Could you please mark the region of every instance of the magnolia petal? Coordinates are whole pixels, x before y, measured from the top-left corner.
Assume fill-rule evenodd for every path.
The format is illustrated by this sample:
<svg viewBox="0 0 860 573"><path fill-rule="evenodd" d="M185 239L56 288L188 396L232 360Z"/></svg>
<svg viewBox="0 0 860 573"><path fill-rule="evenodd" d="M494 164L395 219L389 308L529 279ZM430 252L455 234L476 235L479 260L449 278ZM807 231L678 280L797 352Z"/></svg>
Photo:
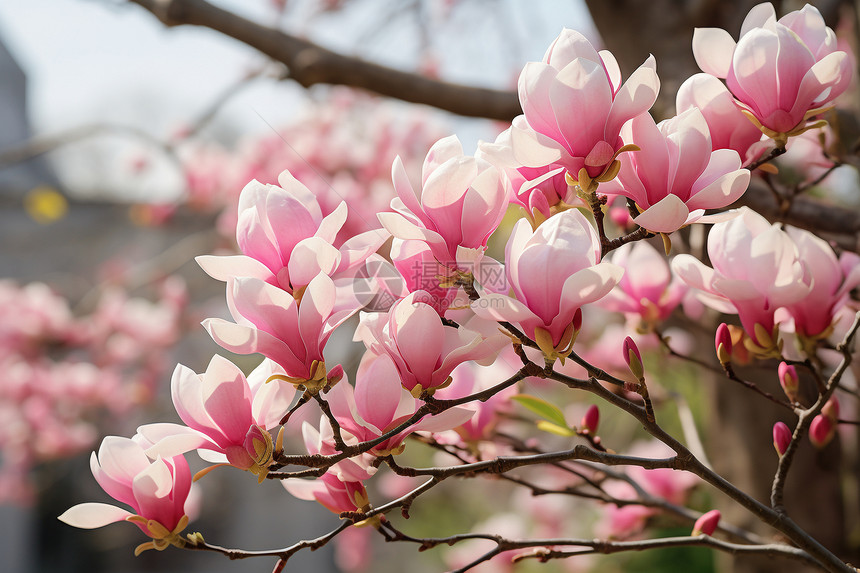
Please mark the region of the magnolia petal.
<svg viewBox="0 0 860 573"><path fill-rule="evenodd" d="M336 273L344 272L352 269L358 266L379 249L383 243L389 239L391 235L387 230L381 229L375 229L354 236L344 242L339 249L341 255L340 264L336 270Z"/></svg>
<svg viewBox="0 0 860 573"><path fill-rule="evenodd" d="M529 167L542 167L559 162L566 153L562 145L549 137L535 131L527 123L524 116L519 116L513 120L511 131L511 143L516 160L523 165Z"/></svg>
<svg viewBox="0 0 860 573"><path fill-rule="evenodd" d="M319 222L323 217L318 203L316 197L312 191L292 175L289 170L283 170L278 177L278 185L291 196L296 200L303 204L315 221Z"/></svg>
<svg viewBox="0 0 860 573"><path fill-rule="evenodd" d="M286 343L265 332L247 326L231 323L222 319L213 318L204 320L202 324L215 342L225 349L238 354L246 354L259 353L273 360L283 367L290 376L307 376L307 368L302 360L297 357Z"/></svg>
<svg viewBox="0 0 860 573"><path fill-rule="evenodd" d="M212 441L199 433L191 430L192 433L180 433L162 438L153 446L146 450L147 454L151 457L155 458L159 456L166 458L177 456L196 449L205 448L219 448ZM143 434L147 436L148 432L145 425L138 429Z"/></svg>
<svg viewBox="0 0 860 573"><path fill-rule="evenodd" d="M609 50L599 50L599 56L609 78L613 93L617 92L622 83L622 77L620 68L614 55Z"/></svg>
<svg viewBox="0 0 860 573"><path fill-rule="evenodd" d="M389 212L377 213L377 217L382 226L395 237L404 240L420 240L432 245L433 244L445 245L444 238L436 232L429 229L418 226L399 213Z"/></svg>
<svg viewBox="0 0 860 573"><path fill-rule="evenodd" d="M772 23L776 21L776 15L774 7L770 2L762 2L751 9L743 21L740 32L740 37L742 37L748 32L755 28L766 27L767 24Z"/></svg>
<svg viewBox="0 0 860 573"><path fill-rule="evenodd" d="M200 375L182 364L178 364L174 370L171 380L171 396L174 407L181 420L188 426L204 432L208 435L217 435L221 434L217 424L213 421L203 402L202 380ZM151 440L151 436L144 436Z"/></svg>
<svg viewBox="0 0 860 573"><path fill-rule="evenodd" d="M399 154L394 160L392 166L392 180L398 197L406 208L413 213L417 213L421 212L421 206L417 195L409 179Z"/></svg>
<svg viewBox="0 0 860 573"><path fill-rule="evenodd" d="M295 289L309 284L314 277L321 273L331 276L338 267L341 261L340 251L320 237L311 237L298 243L292 251L288 265L291 286Z"/></svg>
<svg viewBox="0 0 860 573"><path fill-rule="evenodd" d="M595 266L581 269L566 279L561 291L561 313L567 308L577 308L585 304L593 302L605 296L621 279L624 274L624 268L611 263L605 262Z"/></svg>
<svg viewBox="0 0 860 573"><path fill-rule="evenodd" d="M461 157L464 155L461 143L456 135L452 135L440 139L432 145L425 158L422 167L422 186L426 186L426 182L431 175L439 166L456 157Z"/></svg>
<svg viewBox="0 0 860 573"><path fill-rule="evenodd" d="M712 209L721 208L731 204L742 196L748 188L750 179L750 172L744 168L726 174L708 185L691 198L686 204L688 209Z"/></svg>
<svg viewBox="0 0 860 573"><path fill-rule="evenodd" d="M476 411L465 408L455 407L447 410L436 415L425 417L411 429L417 431L440 432L455 428L469 421L474 415Z"/></svg>
<svg viewBox="0 0 860 573"><path fill-rule="evenodd" d="M326 322L331 316L334 309L337 294L335 286L331 278L324 274L320 273L310 282L303 296L299 309L299 331L298 333L310 359L322 359L323 333L323 328Z"/></svg>
<svg viewBox="0 0 860 573"><path fill-rule="evenodd" d="M736 42L727 31L717 28L695 28L693 36L692 47L695 60L702 71L719 78L726 78L731 67L733 54L736 46Z"/></svg>
<svg viewBox="0 0 860 573"><path fill-rule="evenodd" d="M416 302L421 299L415 294L426 294L425 291L417 291L392 308L389 326L389 330L393 337L400 355L409 367L409 371L413 373L419 381L428 382L435 370L442 351L444 329L449 327L444 327L436 310L426 303Z"/></svg>
<svg viewBox="0 0 860 573"><path fill-rule="evenodd" d="M516 323L521 323L524 321L537 321L542 323L543 321L539 318L523 303L513 298L504 295L488 293L483 295L478 300L471 302L471 308L478 316L497 321L506 321Z"/></svg>
<svg viewBox="0 0 860 573"><path fill-rule="evenodd" d="M634 223L652 232L672 233L684 225L690 213L689 210L683 201L675 195L669 194L658 202L647 209L640 215L633 219Z"/></svg>
<svg viewBox="0 0 860 573"><path fill-rule="evenodd" d="M763 298L750 282L739 279L732 279L716 276L712 282L712 287L715 292L728 299L734 301L745 301Z"/></svg>
<svg viewBox="0 0 860 573"><path fill-rule="evenodd" d="M253 277L266 280L272 277L272 271L261 262L253 258L243 255L220 256L208 255L196 256L195 260L204 272L214 279L226 282L229 278L243 276Z"/></svg>
<svg viewBox="0 0 860 573"><path fill-rule="evenodd" d="M284 380L276 380L268 381L272 375L286 373L275 362L267 358L249 374L248 381L253 394L252 409L252 415L256 423L269 430L279 425L279 421L288 410L295 397L296 389L294 385Z"/></svg>
<svg viewBox="0 0 860 573"><path fill-rule="evenodd" d="M671 264L673 272L677 275L687 284L691 287L702 290L712 292L712 285L715 275L715 273L713 269L705 265L690 255L686 254L676 255Z"/></svg>
<svg viewBox="0 0 860 573"><path fill-rule="evenodd" d="M583 34L573 29L564 28L560 34L553 42L544 55L543 61L556 69L560 69L575 59L579 58L599 62L603 52L598 53L593 46Z"/></svg>
<svg viewBox="0 0 860 573"><path fill-rule="evenodd" d="M636 70L618 90L614 98L609 116L606 121L605 138L611 142L617 135L625 122L639 115L647 112L655 102L660 88L660 81L656 71L656 61L653 55L649 55L645 62Z"/></svg>
<svg viewBox="0 0 860 573"><path fill-rule="evenodd" d="M342 201L334 211L322 219L318 228L314 236L319 238L328 243L333 243L337 235L347 220L348 212L346 201Z"/></svg>
<svg viewBox="0 0 860 573"><path fill-rule="evenodd" d="M70 508L58 517L59 520L71 526L86 529L92 529L102 527L109 524L125 520L133 514L121 508L107 504L90 502L76 505Z"/></svg>
<svg viewBox="0 0 860 573"><path fill-rule="evenodd" d="M354 399L357 410L362 419L381 431L389 425L397 416L397 411L401 401L401 395L403 391L399 375L394 363L388 355L382 355L362 361L360 371L356 377Z"/></svg>

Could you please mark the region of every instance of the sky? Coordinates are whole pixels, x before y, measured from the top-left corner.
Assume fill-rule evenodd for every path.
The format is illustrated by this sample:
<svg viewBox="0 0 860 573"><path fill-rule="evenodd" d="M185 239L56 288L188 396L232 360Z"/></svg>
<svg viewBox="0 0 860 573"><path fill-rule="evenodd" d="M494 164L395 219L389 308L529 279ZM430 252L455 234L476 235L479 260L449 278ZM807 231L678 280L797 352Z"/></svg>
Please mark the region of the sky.
<svg viewBox="0 0 860 573"><path fill-rule="evenodd" d="M145 10L120 0L0 0L0 35L28 76L29 116L35 133L50 134L95 122L134 126L162 141L204 111L226 89L250 71L266 63L265 58L247 46L209 30L184 26L168 29ZM525 61L538 59L565 24L594 38L593 28L582 3L559 0L525 3L512 0L425 1L422 13L442 74L446 80L501 88L514 86L516 72ZM287 17L277 20L271 0L215 0L218 5L260 22L283 25L293 32L302 33L327 47L400 68L415 69L421 38L415 14L395 8L408 5L384 0L352 0L338 14L313 16L315 3L309 0L289 0ZM259 79L235 97L219 112L218 119L242 134L259 133L286 122L301 108L305 93L293 83ZM125 138L110 137L69 146L51 156L62 178L72 189L123 187L123 172L107 166L134 156L143 143ZM161 166L129 193L170 197L182 185L173 168ZM483 130L468 122L458 122L466 148L473 147ZM447 17L440 12L453 5Z"/></svg>

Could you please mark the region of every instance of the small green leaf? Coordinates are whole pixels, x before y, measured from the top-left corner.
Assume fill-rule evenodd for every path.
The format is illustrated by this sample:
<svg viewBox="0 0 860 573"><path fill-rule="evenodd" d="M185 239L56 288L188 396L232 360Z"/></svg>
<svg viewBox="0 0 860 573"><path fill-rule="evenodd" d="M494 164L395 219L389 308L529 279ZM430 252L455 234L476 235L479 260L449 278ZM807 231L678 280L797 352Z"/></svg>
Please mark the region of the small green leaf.
<svg viewBox="0 0 860 573"><path fill-rule="evenodd" d="M543 431L566 437L568 437L576 435L574 431L567 427L563 427L545 420L539 420L536 424L538 428Z"/></svg>
<svg viewBox="0 0 860 573"><path fill-rule="evenodd" d="M526 394L520 394L511 398L536 414L558 426L566 428L568 425L561 410L552 404L542 399Z"/></svg>

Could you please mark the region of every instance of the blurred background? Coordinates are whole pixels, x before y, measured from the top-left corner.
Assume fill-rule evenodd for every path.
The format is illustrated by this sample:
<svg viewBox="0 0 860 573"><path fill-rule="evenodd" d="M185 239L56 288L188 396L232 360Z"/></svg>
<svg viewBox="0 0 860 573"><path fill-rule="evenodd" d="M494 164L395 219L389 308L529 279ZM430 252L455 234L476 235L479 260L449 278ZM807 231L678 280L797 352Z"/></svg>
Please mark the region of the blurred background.
<svg viewBox="0 0 860 573"><path fill-rule="evenodd" d="M141 6L115 0L4 0L0 2L0 275L0 552L3 571L236 571L270 567L266 562L232 562L217 555L148 552L135 559L131 551L140 541L137 529L121 525L90 532L67 527L55 518L74 503L109 500L92 478L87 460L104 435L132 435L139 423L176 419L169 398L169 377L177 361L201 372L218 348L198 324L205 317L226 315L222 284L200 272L193 260L196 255L233 250L236 198L250 179L274 183L279 172L288 168L318 194L327 210L346 198L352 211L349 230L362 230L393 196L389 166L398 153L414 171L434 140L457 133L470 154L479 139L493 139L504 125L373 95L366 91L323 85L307 88L287 79L288 69L252 48L213 30L191 26L167 27ZM544 2L532 7L516 1L218 0L214 4L239 16L311 40L338 52L450 82L512 90L523 62L539 58L564 24L596 39L586 8L578 2ZM292 499L276 482L249 488L243 472L223 471L200 482L206 503L197 524L212 542L251 549L278 547L328 531L338 519L317 505ZM332 546L296 557L289 570L335 571ZM260 358L232 357L249 370ZM348 353L348 335L338 351Z"/></svg>
<svg viewBox="0 0 860 573"><path fill-rule="evenodd" d="M267 571L269 561L229 561L222 556L170 550L131 555L141 536L135 527L117 525L91 532L67 527L55 518L73 504L108 500L91 476L88 457L105 435L131 436L140 423L177 420L168 396L170 375L177 361L201 373L214 353L222 353L198 324L204 317L227 316L223 285L205 275L192 260L196 255L235 252L236 201L243 186L253 178L271 184L285 168L315 192L326 212L345 199L351 211L344 233L367 231L391 199L390 164L398 153L415 178L431 143L454 132L471 154L480 140L493 140L516 112L516 80L525 62L539 59L564 26L579 30L597 46L613 49L625 78L653 51L663 87L655 116L671 114L677 85L697 70L689 48L693 26L715 25L736 32L753 2L701 0L541 0L210 0L229 14L352 57L443 82L498 90L515 111L476 111L468 118L433 106L402 102L395 87L378 86L394 98L329 82L308 87L292 78L299 72L239 40L206 26L166 25L145 8L169 7L171 0L0 0L0 556L3 572ZM248 475L227 468L201 481L202 511L189 530L201 530L209 542L245 549L277 548L329 532L339 521L322 507L293 499L277 483L249 484ZM520 536L525 504L531 519L570 535L590 535L600 519L595 511L556 500L507 500L508 492L484 501L455 486L438 488L433 524L455 533L486 519L482 529ZM436 571L469 561L472 549L417 555L413 547L367 546L366 529L348 542L295 556L287 571L403 571ZM714 570L710 553L694 551L612 561L571 560L540 567L555 571ZM346 332L328 344L336 360L355 364L355 352ZM835 22L844 1L817 2L829 22ZM413 509L413 525L429 524L431 502ZM763 448L751 447L742 465L749 474ZM679 368L671 374L680 389L696 375ZM260 359L252 356L230 356L248 372ZM686 396L698 413L703 411L701 390ZM632 439L635 426L614 428ZM779 12L799 7L798 3L783 2ZM395 493L403 484L382 485ZM192 453L192 469L203 467Z"/></svg>

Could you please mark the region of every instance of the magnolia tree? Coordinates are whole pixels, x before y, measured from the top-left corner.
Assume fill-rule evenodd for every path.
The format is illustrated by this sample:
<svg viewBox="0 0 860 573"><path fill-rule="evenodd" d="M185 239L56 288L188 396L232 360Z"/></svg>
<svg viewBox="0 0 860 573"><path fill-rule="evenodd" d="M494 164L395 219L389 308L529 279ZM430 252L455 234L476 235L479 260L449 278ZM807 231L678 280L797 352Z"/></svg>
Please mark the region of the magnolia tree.
<svg viewBox="0 0 860 573"><path fill-rule="evenodd" d="M828 547L792 517L785 493L798 452L838 442L839 429L856 424L857 385L850 371L859 323L860 256L841 250L806 229L770 222L750 208L729 209L759 178L784 202L820 184L840 163L826 151L835 101L850 87L853 59L811 5L778 18L771 4L759 4L747 15L737 40L724 29L696 29L692 49L702 72L687 79L677 93L677 114L657 124L649 113L660 89L656 61L650 57L624 81L612 53L596 50L581 33L565 29L539 62L527 63L518 80L522 112L498 138L466 156L456 136L442 138L428 149L419 180L411 180L399 157L390 169L397 196L375 224L340 237L350 209L344 202L325 210L297 173L284 170L275 185L250 181L239 195L236 232L240 255L198 257L200 267L225 284L231 320L211 318L202 323L215 342L227 351L266 357L249 375L218 354L202 374L179 364L170 380L173 403L182 423L147 423L132 437L106 437L91 459L92 473L106 493L124 506L84 502L59 517L75 527L94 528L125 520L139 526L145 540L134 552L169 548L220 553L232 559L271 558L281 572L295 553L344 540L357 556L370 534L422 550L453 545L446 558L451 570L504 570L523 560L561 560L574 571L584 555L697 545L737 555L766 555L829 571L856 571L837 547ZM770 421L775 452L760 467L773 474L770 500L759 499L713 469L686 408L678 425L660 356L691 364L697 377L713 371L748 389L748 399L778 405L783 415ZM316 502L342 519L329 533L268 550L228 549L205 540L206 523L190 534L192 483L222 465L248 471L250 484L277 479L289 495ZM510 484L515 514L501 512L473 530L416 534L407 520L437 488L466 479ZM366 348L356 370L327 360L326 345L337 329L346 329ZM688 496L694 486L711 492L721 507L737 506L759 521L761 530L740 526ZM775 176L775 159L797 144L808 178L788 189ZM569 525L560 513L598 503L603 515L596 524ZM686 535L660 538L647 529L660 515L686 526ZM601 435L600 419L632 419L635 436ZM706 335L666 334L669 321L685 313ZM193 475L184 455L194 449L210 465ZM696 346L703 336L715 341L710 360L696 357ZM487 253L490 239L506 245L498 261ZM416 448L436 455L409 456Z"/></svg>

